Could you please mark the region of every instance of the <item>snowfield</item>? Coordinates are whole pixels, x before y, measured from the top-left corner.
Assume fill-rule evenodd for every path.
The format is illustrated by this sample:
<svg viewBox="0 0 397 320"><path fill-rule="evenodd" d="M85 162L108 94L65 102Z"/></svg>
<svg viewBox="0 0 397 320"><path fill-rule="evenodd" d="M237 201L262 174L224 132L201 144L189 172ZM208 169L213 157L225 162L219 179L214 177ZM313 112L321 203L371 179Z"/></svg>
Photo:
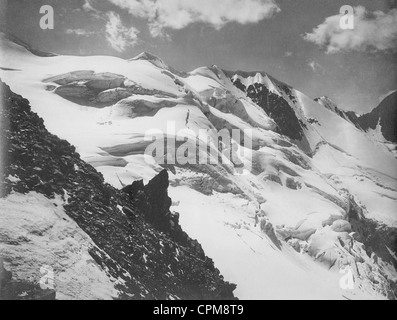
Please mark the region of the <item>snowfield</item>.
<svg viewBox="0 0 397 320"><path fill-rule="evenodd" d="M253 133L253 148L244 152L243 162L250 162L253 170L241 176L237 167L222 165L202 165L172 166L170 195L174 203L173 210L180 213L182 227L192 238L197 239L228 281L237 284L236 296L241 299L386 299L390 283L397 281L397 273L392 261L387 261L366 251L348 221L353 197L367 218L390 227L397 227L397 160L386 146L357 128L350 122L296 90L287 92L269 76L259 73L252 76L236 75L230 80L219 67L201 68L186 74L177 72L152 55L143 54L129 61L108 57L76 57L72 56L38 57L3 37L0 67L14 70L0 69L0 77L12 90L28 99L34 112L44 119L47 129L75 146L83 159L103 174L107 182L120 188L142 178L146 183L163 168L144 152L149 143L143 139L148 130L166 131L171 120L176 130L189 129L197 135L185 137L196 145L199 130L250 129ZM91 286L62 291L63 298L111 298L115 293L114 286L86 255L84 247L92 244L83 234L84 243L75 243L73 233L80 234L71 221L61 222L61 206L55 210L52 204L38 195L14 195L1 202L6 211L0 218L8 222L18 211L25 212L13 225L1 224L1 233L22 235L27 232L24 228L49 218L57 228L48 236L53 246L44 251L42 242L19 247L34 259L63 268L60 258L48 252L57 252L66 259L74 259L71 270L61 273L67 281L93 282ZM300 142L279 134L277 122L268 113L233 84L237 79L246 87L261 84L276 96L287 101L303 128L304 139ZM339 284L343 275L339 271L348 265L354 271L354 290L343 290ZM79 279L72 279L71 272L78 272ZM234 141L242 151L242 141Z"/></svg>

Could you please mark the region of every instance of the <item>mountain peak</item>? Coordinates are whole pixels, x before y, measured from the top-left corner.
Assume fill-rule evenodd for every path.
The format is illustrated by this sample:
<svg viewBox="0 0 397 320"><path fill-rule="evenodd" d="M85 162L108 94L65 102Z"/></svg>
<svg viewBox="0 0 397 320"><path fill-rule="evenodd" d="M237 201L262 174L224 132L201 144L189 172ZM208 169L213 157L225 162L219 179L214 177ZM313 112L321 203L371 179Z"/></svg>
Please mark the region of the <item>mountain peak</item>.
<svg viewBox="0 0 397 320"><path fill-rule="evenodd" d="M144 60L148 61L161 68L168 68L167 64L160 58L157 56L149 52L143 52L128 61L133 61Z"/></svg>
<svg viewBox="0 0 397 320"><path fill-rule="evenodd" d="M161 60L160 58L153 54L149 52L145 51L135 57L130 60Z"/></svg>

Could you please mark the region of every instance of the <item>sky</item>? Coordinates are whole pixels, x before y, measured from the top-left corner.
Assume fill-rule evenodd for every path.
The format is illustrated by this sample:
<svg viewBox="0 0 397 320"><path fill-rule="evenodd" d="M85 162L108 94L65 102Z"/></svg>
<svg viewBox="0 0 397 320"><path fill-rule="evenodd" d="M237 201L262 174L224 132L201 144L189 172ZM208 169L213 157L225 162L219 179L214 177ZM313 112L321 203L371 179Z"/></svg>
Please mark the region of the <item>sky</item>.
<svg viewBox="0 0 397 320"><path fill-rule="evenodd" d="M336 102L341 109L365 113L373 109L386 94L397 89L397 0L170 0L0 0L0 18L1 28L40 50L61 54L80 55L110 55L129 59L144 51L148 51L160 57L168 64L181 71L190 71L202 66L216 65L226 70L263 71L305 93L313 98L327 96ZM340 10L345 4L354 7L354 30L341 30L339 23L341 17ZM54 29L44 30L39 26L42 15L39 9L44 5L50 5L54 10Z"/></svg>

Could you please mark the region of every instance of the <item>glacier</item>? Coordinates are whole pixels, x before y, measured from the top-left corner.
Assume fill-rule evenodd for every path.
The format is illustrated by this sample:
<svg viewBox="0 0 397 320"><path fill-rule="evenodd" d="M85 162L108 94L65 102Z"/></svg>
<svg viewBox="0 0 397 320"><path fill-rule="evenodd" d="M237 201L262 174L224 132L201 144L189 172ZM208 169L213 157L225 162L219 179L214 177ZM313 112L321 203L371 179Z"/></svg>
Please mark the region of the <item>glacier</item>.
<svg viewBox="0 0 397 320"><path fill-rule="evenodd" d="M37 56L27 48L1 35L0 78L16 92L29 100L33 111L43 118L48 130L76 147L83 160L101 172L108 183L119 189L141 179L146 183L165 168L170 170L170 195L173 201L172 210L180 213L180 223L190 237L198 240L227 281L237 284L236 297L243 299L395 299L397 282L397 231L397 160L384 143L380 143L372 134L359 128L325 99L317 101L263 72L228 72L216 66L198 68L191 72L179 72L152 54L144 53L130 60L104 56L85 57L52 55ZM166 132L169 121L174 121L176 132L188 129L192 134L182 137L195 144L200 140L199 130L253 130L252 147L244 152L252 170L241 175L233 164L194 164L188 165L160 164L144 152L149 143L143 138L150 129ZM345 290L341 284L344 267L350 267L354 276L354 290ZM235 141L240 149L244 149L243 141Z"/></svg>

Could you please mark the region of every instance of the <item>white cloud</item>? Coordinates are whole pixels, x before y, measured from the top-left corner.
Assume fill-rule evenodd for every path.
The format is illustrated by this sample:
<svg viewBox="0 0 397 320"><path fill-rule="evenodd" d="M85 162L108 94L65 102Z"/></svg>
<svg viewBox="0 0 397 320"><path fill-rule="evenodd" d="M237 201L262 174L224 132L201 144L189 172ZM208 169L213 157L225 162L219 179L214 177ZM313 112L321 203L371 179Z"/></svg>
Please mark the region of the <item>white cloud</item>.
<svg viewBox="0 0 397 320"><path fill-rule="evenodd" d="M388 50L397 50L397 9L393 9L386 13L381 11L369 12L362 6L355 7L354 22L354 30L342 30L340 27L340 21L341 15L337 15L329 17L312 31L304 36L305 40L312 42L326 49L327 53L335 53L343 51L359 51L363 52L369 50L377 50L381 51Z"/></svg>
<svg viewBox="0 0 397 320"><path fill-rule="evenodd" d="M94 7L94 4L97 4L98 0L85 0L85 2L82 7L83 10L88 13L95 18L105 20L105 18L101 11Z"/></svg>
<svg viewBox="0 0 397 320"><path fill-rule="evenodd" d="M96 33L92 31L88 31L83 29L67 29L66 32L67 34L72 35L83 36L87 36L87 37Z"/></svg>
<svg viewBox="0 0 397 320"><path fill-rule="evenodd" d="M97 11L93 6L91 2L91 0L85 0L85 2L83 6L83 9L87 12L93 12L98 13L98 9Z"/></svg>
<svg viewBox="0 0 397 320"><path fill-rule="evenodd" d="M138 38L139 30L133 27L129 28L125 27L122 22L120 17L117 13L113 12L108 12L107 15L108 21L106 27L106 38L109 43L115 50L119 52L123 52L127 47L135 46L138 42Z"/></svg>
<svg viewBox="0 0 397 320"><path fill-rule="evenodd" d="M195 22L200 22L208 24L217 29L221 28L230 22L236 22L242 24L256 23L266 18L272 17L274 13L281 11L273 0L193 0L108 0L119 7L127 10L132 16L142 18L148 20L151 33L154 36L161 36L166 28L177 30L182 29Z"/></svg>
<svg viewBox="0 0 397 320"><path fill-rule="evenodd" d="M324 69L320 64L313 60L312 60L307 63L307 64L312 70L314 72L320 71L324 71Z"/></svg>

